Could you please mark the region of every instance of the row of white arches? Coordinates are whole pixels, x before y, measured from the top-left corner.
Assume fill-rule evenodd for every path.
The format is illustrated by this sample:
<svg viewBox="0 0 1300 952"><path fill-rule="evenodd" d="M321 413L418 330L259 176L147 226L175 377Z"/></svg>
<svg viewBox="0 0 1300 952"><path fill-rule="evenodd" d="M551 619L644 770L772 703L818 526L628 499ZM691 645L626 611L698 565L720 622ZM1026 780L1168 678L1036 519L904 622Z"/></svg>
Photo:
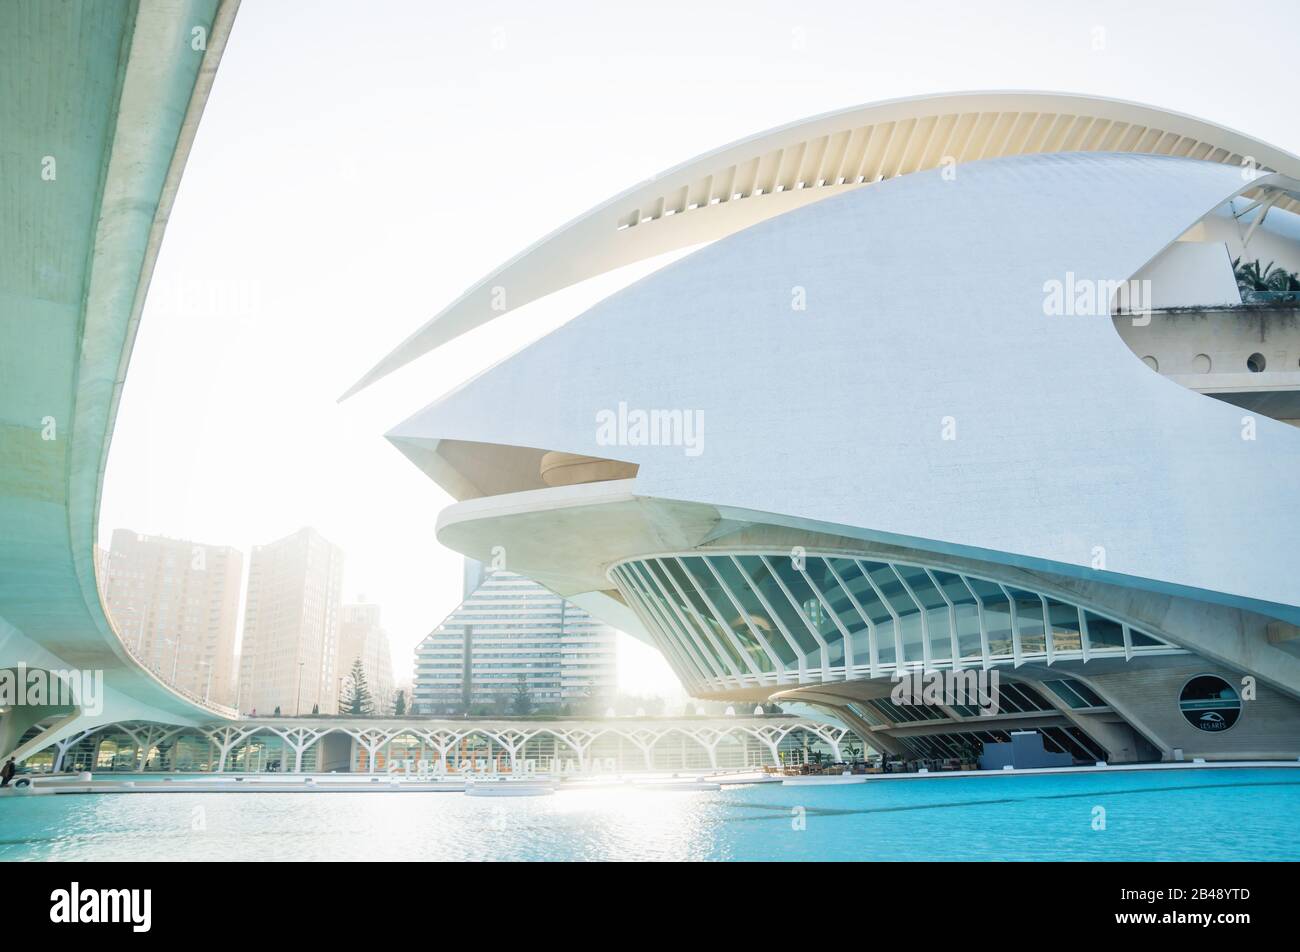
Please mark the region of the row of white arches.
<svg viewBox="0 0 1300 952"><path fill-rule="evenodd" d="M245 771L254 760L247 752L269 743L278 746L277 769L288 774L321 771L320 743L330 734L345 735L352 743L347 770L368 773L410 771L412 763L433 763L439 772L450 772L488 759L501 770L517 771L542 750L550 760L564 759L584 772L597 761L615 760L620 771L663 769L655 752L675 741L695 752L692 758L713 769L758 765L755 755L774 766L803 761L814 750L834 763L866 754L866 746L852 729L802 720L772 718L752 723L646 723L623 725L478 725L252 724L237 723L198 728L143 722L123 722L97 726L67 737L46 750L49 770L56 772L87 765L77 751L96 764L100 744L111 740L111 750L129 749L134 772L181 769L174 755L180 742L208 750L198 752L192 763L206 764L208 772Z"/></svg>

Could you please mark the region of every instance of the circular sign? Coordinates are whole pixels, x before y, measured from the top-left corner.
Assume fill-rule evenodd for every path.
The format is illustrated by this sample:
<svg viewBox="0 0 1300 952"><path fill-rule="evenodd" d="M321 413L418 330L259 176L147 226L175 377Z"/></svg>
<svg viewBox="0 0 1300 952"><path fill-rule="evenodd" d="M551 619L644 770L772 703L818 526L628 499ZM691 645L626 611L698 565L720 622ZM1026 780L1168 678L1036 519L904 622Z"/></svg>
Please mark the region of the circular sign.
<svg viewBox="0 0 1300 952"><path fill-rule="evenodd" d="M1211 675L1202 675L1193 678L1183 687L1179 701L1180 711L1189 724L1199 730L1212 733L1222 732L1232 727L1240 716L1242 704L1238 692L1230 683L1219 677Z"/></svg>

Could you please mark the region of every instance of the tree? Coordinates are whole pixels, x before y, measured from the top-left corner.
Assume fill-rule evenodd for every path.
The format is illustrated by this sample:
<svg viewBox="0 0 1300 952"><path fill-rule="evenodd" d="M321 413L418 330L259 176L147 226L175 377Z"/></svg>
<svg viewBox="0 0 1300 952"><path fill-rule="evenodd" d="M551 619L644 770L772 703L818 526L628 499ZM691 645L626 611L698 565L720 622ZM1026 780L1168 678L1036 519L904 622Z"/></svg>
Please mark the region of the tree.
<svg viewBox="0 0 1300 952"><path fill-rule="evenodd" d="M394 696L393 705L393 714L398 717L405 716L407 703L404 690L398 690Z"/></svg>
<svg viewBox="0 0 1300 952"><path fill-rule="evenodd" d="M369 689L361 659L355 659L348 675L343 697L340 701L340 713L355 716L372 716L374 712L374 700Z"/></svg>
<svg viewBox="0 0 1300 952"><path fill-rule="evenodd" d="M274 709L273 716L277 717L281 717L281 709L280 705L276 705Z"/></svg>
<svg viewBox="0 0 1300 952"><path fill-rule="evenodd" d="M312 712L312 716L319 715L319 703L313 704Z"/></svg>
<svg viewBox="0 0 1300 952"><path fill-rule="evenodd" d="M528 686L527 679L524 674L520 674L517 679L511 703L511 712L516 715L525 716L532 713L534 709L533 701Z"/></svg>
<svg viewBox="0 0 1300 952"><path fill-rule="evenodd" d="M1252 262L1243 263L1241 257L1232 261L1235 276L1243 302L1294 301L1300 289L1300 277L1287 271L1271 262L1263 267L1258 259Z"/></svg>

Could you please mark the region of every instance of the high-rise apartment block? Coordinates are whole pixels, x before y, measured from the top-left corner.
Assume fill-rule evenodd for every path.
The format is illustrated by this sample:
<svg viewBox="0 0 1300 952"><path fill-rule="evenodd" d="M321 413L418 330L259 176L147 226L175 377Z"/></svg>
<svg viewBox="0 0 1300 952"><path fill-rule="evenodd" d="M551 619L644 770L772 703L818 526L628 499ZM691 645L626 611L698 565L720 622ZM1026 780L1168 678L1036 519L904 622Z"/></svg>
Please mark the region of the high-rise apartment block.
<svg viewBox="0 0 1300 952"><path fill-rule="evenodd" d="M304 528L280 540L252 548L240 663L239 709L244 713L271 714L278 708L285 715L336 712L340 680L346 673L346 664L339 657L339 630L341 622L343 551L311 528Z"/></svg>
<svg viewBox="0 0 1300 952"><path fill-rule="evenodd" d="M346 682L355 659L361 661L368 688L373 698L375 714L387 714L391 712L395 688L390 647L387 634L380 624L380 605L365 602L363 597L360 603L343 605L339 639L339 671L344 680L343 690L346 695Z"/></svg>
<svg viewBox="0 0 1300 952"><path fill-rule="evenodd" d="M98 569L108 613L118 633L130 650L169 682L194 695L232 706L235 699L235 649L244 555L237 549L121 530L114 531L109 552Z"/></svg>
<svg viewBox="0 0 1300 952"><path fill-rule="evenodd" d="M466 571L466 585L478 582L459 607L417 646L414 702L416 713L436 714L479 709L512 714L517 697L527 696L528 706L541 711L598 706L615 692L617 684L616 631L590 616L587 612L527 578L504 570L484 574L471 564Z"/></svg>

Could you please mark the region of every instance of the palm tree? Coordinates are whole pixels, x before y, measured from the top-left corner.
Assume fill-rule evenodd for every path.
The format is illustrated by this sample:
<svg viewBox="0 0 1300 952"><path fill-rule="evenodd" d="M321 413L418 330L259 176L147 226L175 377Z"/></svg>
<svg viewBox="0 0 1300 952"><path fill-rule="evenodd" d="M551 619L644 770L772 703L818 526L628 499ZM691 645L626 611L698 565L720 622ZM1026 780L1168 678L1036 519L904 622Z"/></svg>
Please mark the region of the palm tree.
<svg viewBox="0 0 1300 952"><path fill-rule="evenodd" d="M1232 263L1236 280L1243 302L1278 301L1295 301L1300 290L1300 278L1271 262L1262 268L1259 259L1243 264L1240 258L1235 258Z"/></svg>

